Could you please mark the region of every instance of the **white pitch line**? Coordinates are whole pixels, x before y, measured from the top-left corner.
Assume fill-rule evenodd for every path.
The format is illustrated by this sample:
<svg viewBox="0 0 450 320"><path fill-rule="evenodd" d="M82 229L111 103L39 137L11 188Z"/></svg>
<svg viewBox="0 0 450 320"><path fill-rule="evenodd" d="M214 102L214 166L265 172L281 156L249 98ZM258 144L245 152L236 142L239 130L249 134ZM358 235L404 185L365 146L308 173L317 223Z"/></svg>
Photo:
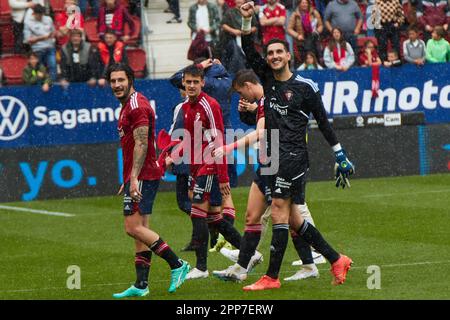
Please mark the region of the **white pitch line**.
<svg viewBox="0 0 450 320"><path fill-rule="evenodd" d="M49 211L43 210L39 210L27 208L10 206L0 205L0 209L7 210L15 211L32 213L37 214L54 216L69 217L73 217L76 215L66 213Z"/></svg>
<svg viewBox="0 0 450 320"><path fill-rule="evenodd" d="M410 267L424 265L446 264L450 264L450 260L446 260L444 261L429 261L408 263L379 265L380 268L387 268ZM36 288L28 289L6 290L0 290L0 294L3 293L10 293L31 292L51 290L67 290L67 287L50 287L46 288ZM119 282L117 283L108 283L96 284L82 285L82 289L86 289L94 287L100 287L122 285L127 285L131 282ZM161 279L155 280L151 279L150 282L153 283L158 283L167 282L167 279ZM280 274L289 274L299 270L298 269L294 270L289 270L281 271ZM367 269L369 266L355 266L350 269ZM330 268L317 268L321 271L328 271ZM249 275L264 275L264 273L252 273ZM210 279L218 280L211 277Z"/></svg>

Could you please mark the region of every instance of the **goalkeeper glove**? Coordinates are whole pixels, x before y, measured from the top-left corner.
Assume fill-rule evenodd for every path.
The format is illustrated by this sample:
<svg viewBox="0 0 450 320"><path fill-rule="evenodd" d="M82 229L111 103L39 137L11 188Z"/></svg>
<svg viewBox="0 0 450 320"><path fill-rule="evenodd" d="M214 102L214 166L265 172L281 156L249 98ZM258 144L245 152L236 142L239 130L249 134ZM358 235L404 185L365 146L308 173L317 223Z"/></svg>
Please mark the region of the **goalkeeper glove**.
<svg viewBox="0 0 450 320"><path fill-rule="evenodd" d="M345 188L346 186L351 187L349 179L349 176L354 173L355 169L352 163L347 157L345 150L341 148L341 150L335 152L336 163L335 164L335 171L336 187L338 188L340 187Z"/></svg>

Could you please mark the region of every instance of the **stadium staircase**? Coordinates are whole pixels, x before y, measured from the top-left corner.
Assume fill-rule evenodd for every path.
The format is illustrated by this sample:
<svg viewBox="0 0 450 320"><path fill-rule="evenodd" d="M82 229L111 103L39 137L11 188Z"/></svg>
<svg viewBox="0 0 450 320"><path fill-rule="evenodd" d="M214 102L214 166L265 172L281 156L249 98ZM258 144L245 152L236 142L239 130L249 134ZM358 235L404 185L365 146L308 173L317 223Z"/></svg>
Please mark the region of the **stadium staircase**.
<svg viewBox="0 0 450 320"><path fill-rule="evenodd" d="M147 33L144 43L147 53L147 62L150 72L149 76L153 79L167 78L177 71L191 62L186 58L188 49L190 44L190 30L187 25L188 7L196 1L192 0L180 0L180 11L183 22L178 24L167 24L166 21L172 18L174 14L162 12L168 7L166 0L150 0L149 7L145 10L146 14L145 16L148 27L153 32Z"/></svg>

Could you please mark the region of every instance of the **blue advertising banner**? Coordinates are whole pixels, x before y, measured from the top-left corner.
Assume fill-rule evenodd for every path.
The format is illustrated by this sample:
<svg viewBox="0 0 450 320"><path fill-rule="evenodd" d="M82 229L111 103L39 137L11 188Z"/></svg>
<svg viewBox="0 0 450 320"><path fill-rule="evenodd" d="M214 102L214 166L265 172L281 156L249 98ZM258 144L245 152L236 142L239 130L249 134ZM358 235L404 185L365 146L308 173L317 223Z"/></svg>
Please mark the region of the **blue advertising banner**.
<svg viewBox="0 0 450 320"><path fill-rule="evenodd" d="M118 101L113 97L110 88L89 87L85 84L71 84L67 90L55 85L48 93L43 93L39 87L8 87L0 88L0 148L4 148L118 142L116 123L120 109ZM371 70L367 68L353 68L344 73L333 70L313 71L305 71L300 74L311 79L317 83L322 93L323 100L330 117L346 115L420 111L424 112L427 123L450 123L450 64L428 64L422 67L406 65L399 68L381 69L379 98L373 100L371 89ZM150 99L156 110L157 118L157 131L163 128L169 129L172 119L172 108L181 101L178 90L172 87L167 80L142 80L136 82L136 88ZM239 120L236 108L238 98L234 95L231 117L233 128L246 128Z"/></svg>

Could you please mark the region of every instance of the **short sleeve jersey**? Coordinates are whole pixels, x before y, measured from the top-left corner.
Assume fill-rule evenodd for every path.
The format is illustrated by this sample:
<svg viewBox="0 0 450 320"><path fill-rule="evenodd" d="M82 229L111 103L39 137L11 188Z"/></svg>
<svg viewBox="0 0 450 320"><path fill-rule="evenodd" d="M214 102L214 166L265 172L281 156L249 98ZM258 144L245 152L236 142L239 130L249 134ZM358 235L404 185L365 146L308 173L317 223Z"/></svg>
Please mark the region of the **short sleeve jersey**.
<svg viewBox="0 0 450 320"><path fill-rule="evenodd" d="M159 180L161 177L161 171L157 162L155 144L155 114L147 98L138 92L134 92L130 97L125 106L122 107L119 118L118 129L122 148L123 160L123 180L126 184L130 179L133 163L133 153L135 145L133 134L134 130L142 126L149 126L148 137L148 146L147 155L138 178L140 180Z"/></svg>

